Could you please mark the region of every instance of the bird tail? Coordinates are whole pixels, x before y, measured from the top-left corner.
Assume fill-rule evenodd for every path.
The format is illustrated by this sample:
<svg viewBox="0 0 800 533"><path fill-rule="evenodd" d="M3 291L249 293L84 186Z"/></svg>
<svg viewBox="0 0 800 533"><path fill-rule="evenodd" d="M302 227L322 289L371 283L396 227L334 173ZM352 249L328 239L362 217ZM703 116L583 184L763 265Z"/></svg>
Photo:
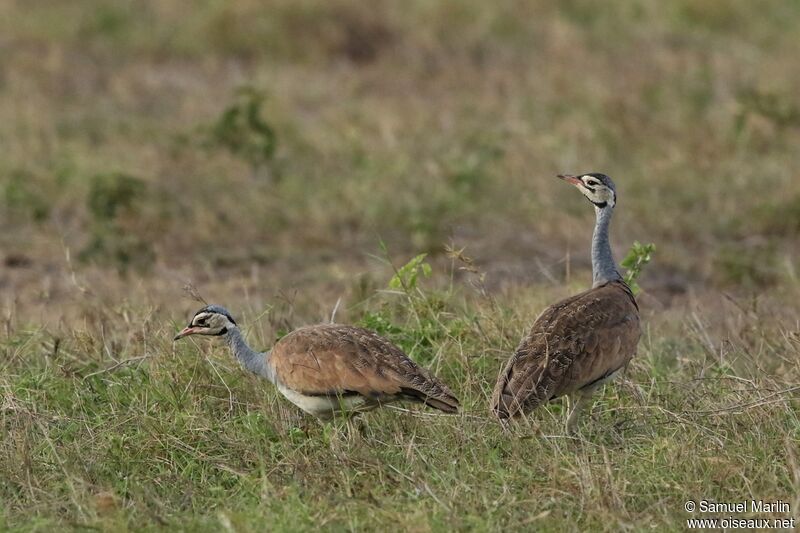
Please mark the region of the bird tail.
<svg viewBox="0 0 800 533"><path fill-rule="evenodd" d="M501 393L498 397L492 398L491 411L499 420L506 420L512 417L513 415L518 409L513 406L514 402L511 395Z"/></svg>
<svg viewBox="0 0 800 533"><path fill-rule="evenodd" d="M438 390L436 396L432 396L422 391L410 388L401 388L401 394L408 399L419 402L431 407L447 413L453 414L457 413L460 406L459 400L447 390Z"/></svg>
<svg viewBox="0 0 800 533"><path fill-rule="evenodd" d="M541 398L549 397L551 391L542 389L540 382L538 383L541 371L534 372L524 380L510 380L513 373L513 359L502 372L493 392L490 408L492 413L500 420L507 420L524 412L528 412L538 407L542 402Z"/></svg>

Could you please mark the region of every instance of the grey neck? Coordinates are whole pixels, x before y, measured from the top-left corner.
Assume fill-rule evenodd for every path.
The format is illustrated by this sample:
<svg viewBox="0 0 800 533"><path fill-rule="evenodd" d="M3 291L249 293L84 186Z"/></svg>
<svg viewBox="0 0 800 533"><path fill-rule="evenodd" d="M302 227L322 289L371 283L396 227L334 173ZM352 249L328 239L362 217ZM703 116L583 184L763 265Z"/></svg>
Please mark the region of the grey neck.
<svg viewBox="0 0 800 533"><path fill-rule="evenodd" d="M593 287L599 286L610 281L622 279L618 271L613 257L609 239L609 229L610 223L613 213L613 207L609 205L603 208L595 206L596 214L596 223L593 236L592 245L592 254Z"/></svg>
<svg viewBox="0 0 800 533"><path fill-rule="evenodd" d="M226 341L232 353L241 363L246 369L256 374L265 378L274 383L274 374L271 365L269 364L270 352L257 352L250 347L245 340L241 332L237 327L232 327L224 336Z"/></svg>

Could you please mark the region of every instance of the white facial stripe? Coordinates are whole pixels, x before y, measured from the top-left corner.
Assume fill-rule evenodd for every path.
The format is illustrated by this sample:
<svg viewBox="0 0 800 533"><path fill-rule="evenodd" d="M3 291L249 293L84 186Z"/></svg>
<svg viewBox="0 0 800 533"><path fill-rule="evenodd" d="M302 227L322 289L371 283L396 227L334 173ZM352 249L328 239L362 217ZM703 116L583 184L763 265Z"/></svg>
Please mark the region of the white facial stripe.
<svg viewBox="0 0 800 533"><path fill-rule="evenodd" d="M202 313L197 315L196 315L192 322L193 324L197 324L199 322L206 321L211 317L211 313Z"/></svg>
<svg viewBox="0 0 800 533"><path fill-rule="evenodd" d="M578 188L582 194L595 204L600 204L605 203L613 207L615 203L615 200L613 191L597 179L591 176L582 176L582 181L586 179L590 180L591 185L584 182L583 186Z"/></svg>

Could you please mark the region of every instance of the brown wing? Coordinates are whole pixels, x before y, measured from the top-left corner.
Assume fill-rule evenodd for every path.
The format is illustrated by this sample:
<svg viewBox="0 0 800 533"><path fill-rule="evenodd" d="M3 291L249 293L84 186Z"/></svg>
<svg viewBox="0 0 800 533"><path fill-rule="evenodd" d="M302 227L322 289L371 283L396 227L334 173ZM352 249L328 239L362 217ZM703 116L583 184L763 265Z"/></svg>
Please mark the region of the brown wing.
<svg viewBox="0 0 800 533"><path fill-rule="evenodd" d="M492 410L499 418L508 418L522 411L528 411L553 398L570 393L599 381L626 365L636 352L640 334L638 307L630 290L624 282L614 281L564 300L546 309L533 325L531 331L521 342L515 353L499 376L492 399Z"/></svg>
<svg viewBox="0 0 800 533"><path fill-rule="evenodd" d="M357 327L332 324L312 326L301 328L281 339L272 349L271 358L277 379L285 386L302 394L310 396L358 393L373 400L382 401L403 398L421 402L446 412L456 412L459 404L458 400L444 384L410 359L397 347L372 331Z"/></svg>

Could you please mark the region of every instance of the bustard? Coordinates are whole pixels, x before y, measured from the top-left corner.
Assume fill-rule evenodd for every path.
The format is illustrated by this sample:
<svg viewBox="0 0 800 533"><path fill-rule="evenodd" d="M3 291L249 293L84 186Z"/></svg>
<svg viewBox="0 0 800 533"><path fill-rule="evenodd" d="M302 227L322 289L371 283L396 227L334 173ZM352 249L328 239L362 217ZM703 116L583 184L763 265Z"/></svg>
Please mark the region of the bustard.
<svg viewBox="0 0 800 533"><path fill-rule="evenodd" d="M568 395L573 406L566 425L567 433L574 433L579 413L589 402L594 391L627 365L636 351L640 335L639 311L634 295L617 270L609 242L609 226L617 200L616 189L611 179L603 174L592 173L579 176L559 175L561 179L575 186L595 206L596 218L591 250L593 277L593 285L591 289L552 305L542 312L498 377L492 400L492 411L501 421L529 411L559 396Z"/></svg>
<svg viewBox="0 0 800 533"><path fill-rule="evenodd" d="M283 337L267 352L257 352L249 346L231 314L221 306L209 305L196 312L188 326L175 336L174 341L190 335L201 335L223 337L231 352L246 369L272 382L287 399L304 411L322 419L330 419L338 412L354 412L368 410L393 401L406 400L418 402L448 413L457 413L459 402L446 385L407 357L403 351L376 333L362 328L344 325L327 324L302 327Z"/></svg>

